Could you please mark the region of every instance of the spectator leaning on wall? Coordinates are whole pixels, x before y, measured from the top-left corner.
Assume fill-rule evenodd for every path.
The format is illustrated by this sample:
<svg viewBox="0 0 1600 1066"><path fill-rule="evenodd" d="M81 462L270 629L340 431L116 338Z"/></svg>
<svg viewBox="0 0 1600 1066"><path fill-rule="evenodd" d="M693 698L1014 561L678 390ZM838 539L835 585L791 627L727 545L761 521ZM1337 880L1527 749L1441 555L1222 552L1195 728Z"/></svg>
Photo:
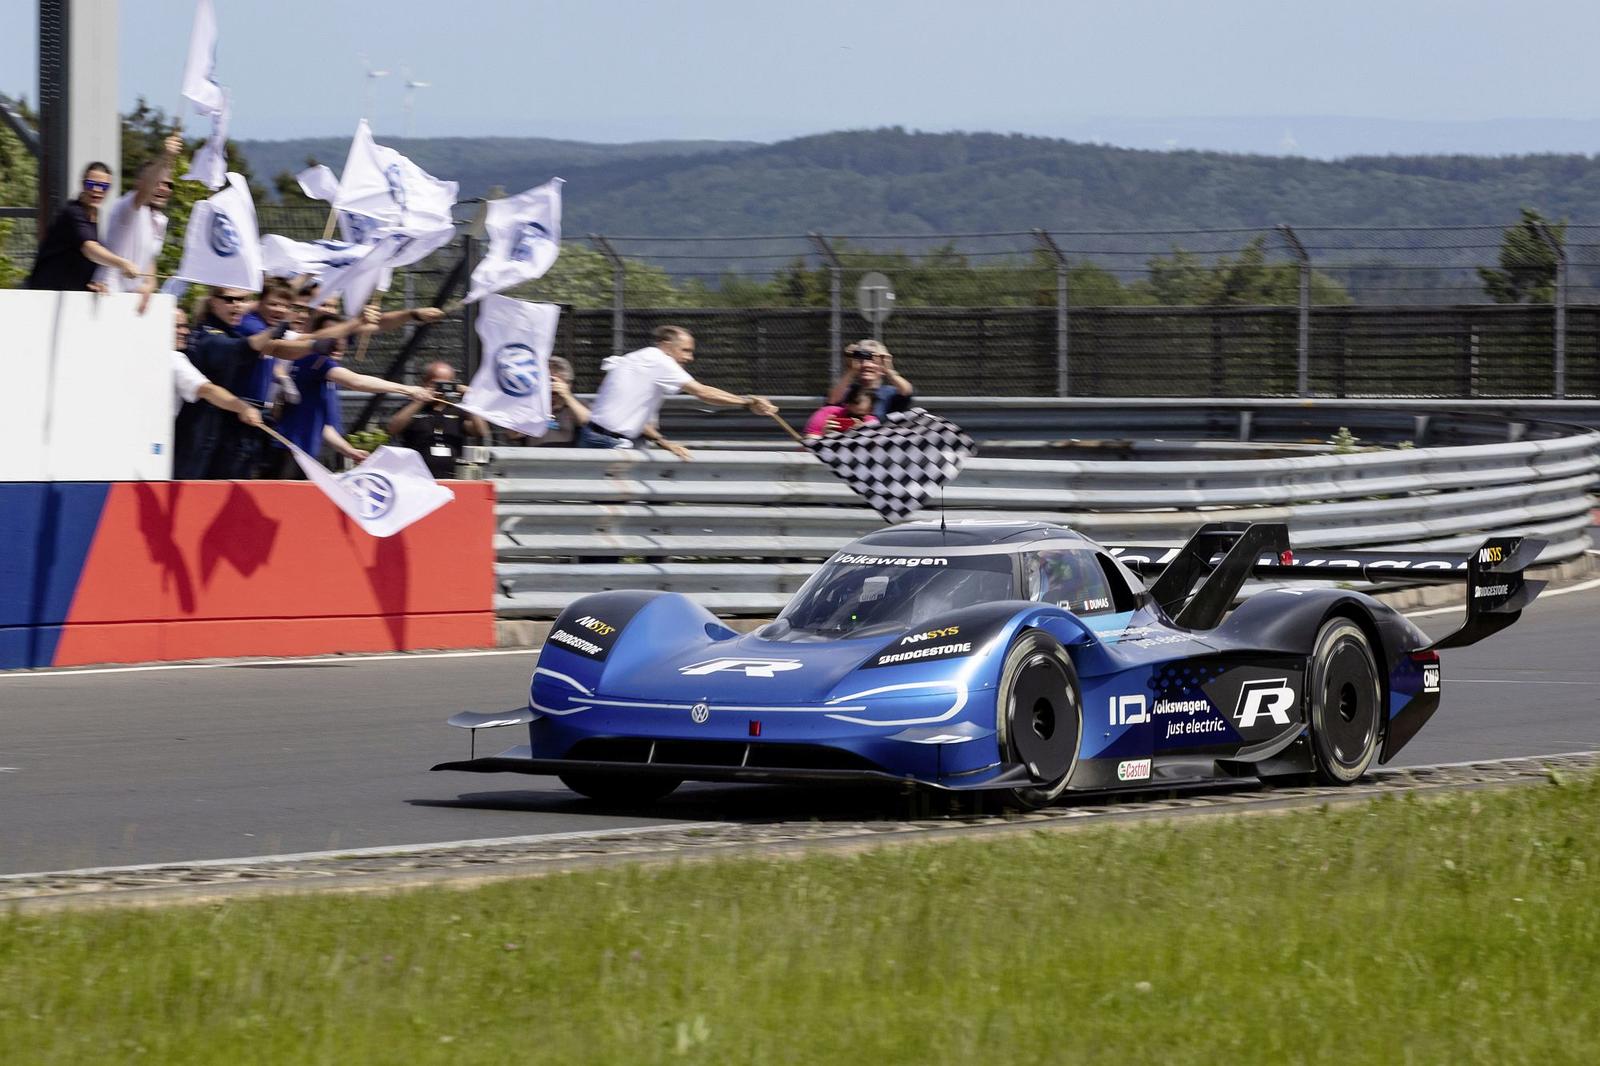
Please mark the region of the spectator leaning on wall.
<svg viewBox="0 0 1600 1066"><path fill-rule="evenodd" d="M50 225L38 249L34 265L24 286L30 290L85 291L91 287L97 265L115 268L126 280L138 279L142 273L139 266L109 249L101 243L98 228L98 211L111 187L112 175L107 164L95 162L85 168L80 195L65 205Z"/></svg>
<svg viewBox="0 0 1600 1066"><path fill-rule="evenodd" d="M172 191L171 166L182 146L182 138L175 134L165 139L162 157L145 162L138 171L135 187L114 201L106 213L103 244L113 253L128 260L138 268L140 276L135 280L126 278L120 270L102 265L96 273L95 282L110 292L139 292L143 297L138 308L142 314L155 287L155 266L166 239L168 220L165 210Z"/></svg>
<svg viewBox="0 0 1600 1066"><path fill-rule="evenodd" d="M245 307L254 297L249 291L231 288L215 288L205 300L203 317L191 333L188 352L191 363L211 382L248 401L259 401L250 391L263 357L299 358L316 350L330 350L333 342L330 338L286 340L281 335L286 326L247 337L240 335L237 328ZM221 417L220 411L189 403L180 414L175 433L174 477L180 479L246 479L255 473L247 460L256 452L242 445L242 430L238 423Z"/></svg>
<svg viewBox="0 0 1600 1066"><path fill-rule="evenodd" d="M188 315L180 306L175 313L175 347L171 354L174 379L174 417L180 413L184 404L204 401L219 409L233 413L243 425L258 429L263 425L261 414L255 407L208 380L188 359L184 352L188 345L189 335Z"/></svg>
<svg viewBox="0 0 1600 1066"><path fill-rule="evenodd" d="M847 364L843 374L830 390L827 399L828 404L845 404L856 390L865 390L874 397L872 414L881 420L889 414L909 410L913 397L913 388L910 382L895 369L893 356L881 342L865 338L846 348Z"/></svg>
<svg viewBox="0 0 1600 1066"><path fill-rule="evenodd" d="M683 460L692 458L687 450L661 436L655 425L663 398L681 391L710 404L745 408L763 416L777 413L778 408L763 397L737 395L696 381L683 367L694 360L695 338L683 327L663 324L653 332L654 346L607 358L601 365L606 373L592 407L589 422L578 430L577 446L591 448L632 447L641 436Z"/></svg>

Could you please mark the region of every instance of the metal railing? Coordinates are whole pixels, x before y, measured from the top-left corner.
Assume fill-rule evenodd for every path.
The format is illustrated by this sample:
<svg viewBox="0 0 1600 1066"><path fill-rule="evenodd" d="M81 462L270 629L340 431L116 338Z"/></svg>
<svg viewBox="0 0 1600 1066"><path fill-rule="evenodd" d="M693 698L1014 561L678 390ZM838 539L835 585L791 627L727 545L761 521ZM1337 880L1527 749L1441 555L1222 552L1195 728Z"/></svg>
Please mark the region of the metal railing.
<svg viewBox="0 0 1600 1066"><path fill-rule="evenodd" d="M1201 521L1285 521L1299 547L1464 549L1489 532L1534 534L1549 540L1543 561L1568 559L1584 551L1600 469L1600 432L1535 424L1519 432L1502 423L1501 442L1242 460L1231 458L1190 461L1033 461L975 456L943 493L942 505L951 520L1024 517L1067 524L1102 542L1180 543ZM647 452L493 448L486 469L497 485L499 610L503 617L550 617L581 594L612 588L656 588L689 593L722 615L764 615L777 611L819 563L846 541L883 523L808 453L706 449L688 464ZM1197 432L1207 424L1205 411L1191 418Z"/></svg>
<svg viewBox="0 0 1600 1066"><path fill-rule="evenodd" d="M1600 225L1507 219L1503 223L1452 227L1344 227L1292 226L1081 232L1048 227L1010 232L950 234L622 236L570 233L555 269L511 294L566 305L556 350L576 364L578 391L594 389L603 357L647 343L651 329L667 321L688 325L699 337L697 374L727 388L774 393L819 394L838 372L841 345L874 329L856 315L852 291L865 272L888 273L899 297L880 333L921 393L1038 396L1600 397ZM470 368L477 350L469 314L426 332L410 366L439 357ZM399 276L391 299L422 298L476 246L467 235ZM304 238L319 236L326 213L320 207L261 206L261 230ZM32 260L32 227L14 224L0 243L0 275L25 273ZM402 342L380 334L359 370L381 370Z"/></svg>

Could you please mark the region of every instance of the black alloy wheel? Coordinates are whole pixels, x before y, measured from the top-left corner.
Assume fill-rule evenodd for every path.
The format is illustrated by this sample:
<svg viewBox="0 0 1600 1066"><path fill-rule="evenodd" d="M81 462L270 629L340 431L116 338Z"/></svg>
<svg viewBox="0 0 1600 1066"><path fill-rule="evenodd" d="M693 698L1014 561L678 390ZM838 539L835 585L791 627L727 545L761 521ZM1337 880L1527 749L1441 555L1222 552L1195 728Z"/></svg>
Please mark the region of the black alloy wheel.
<svg viewBox="0 0 1600 1066"><path fill-rule="evenodd" d="M997 710L997 733L1002 760L1024 764L1040 784L1010 790L1011 802L1025 809L1036 809L1052 803L1067 789L1078 759L1082 736L1082 718L1077 676L1071 661L1059 642L1047 634L1031 630L1018 639L1007 656L1001 672Z"/></svg>
<svg viewBox="0 0 1600 1066"><path fill-rule="evenodd" d="M1371 765L1377 753L1382 729L1382 686L1371 646L1365 632L1349 618L1332 618L1320 628L1313 651L1310 672L1311 734L1318 779L1327 784L1349 784L1360 778Z"/></svg>

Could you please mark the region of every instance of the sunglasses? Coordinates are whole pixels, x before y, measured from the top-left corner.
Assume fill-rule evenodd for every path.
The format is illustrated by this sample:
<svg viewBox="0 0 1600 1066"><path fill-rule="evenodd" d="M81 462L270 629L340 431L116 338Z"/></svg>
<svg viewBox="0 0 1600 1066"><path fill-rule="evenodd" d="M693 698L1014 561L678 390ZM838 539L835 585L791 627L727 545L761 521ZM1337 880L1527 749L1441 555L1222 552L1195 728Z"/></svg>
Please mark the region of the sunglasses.
<svg viewBox="0 0 1600 1066"><path fill-rule="evenodd" d="M227 304L238 304L248 302L250 297L246 296L230 295L217 295L212 298Z"/></svg>
<svg viewBox="0 0 1600 1066"><path fill-rule="evenodd" d="M84 190L103 191L101 192L109 191L110 187L110 182L87 179L83 181Z"/></svg>

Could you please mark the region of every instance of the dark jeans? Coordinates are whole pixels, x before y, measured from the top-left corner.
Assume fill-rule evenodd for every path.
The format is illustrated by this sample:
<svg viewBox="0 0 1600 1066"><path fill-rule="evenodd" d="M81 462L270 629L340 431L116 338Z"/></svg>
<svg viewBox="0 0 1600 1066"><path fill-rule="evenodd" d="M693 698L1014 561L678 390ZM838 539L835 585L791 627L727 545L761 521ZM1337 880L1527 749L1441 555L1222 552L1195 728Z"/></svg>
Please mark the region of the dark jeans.
<svg viewBox="0 0 1600 1066"><path fill-rule="evenodd" d="M602 433L595 430L588 425L584 425L577 428L575 446L581 448L615 448L632 447L634 443L630 440Z"/></svg>

